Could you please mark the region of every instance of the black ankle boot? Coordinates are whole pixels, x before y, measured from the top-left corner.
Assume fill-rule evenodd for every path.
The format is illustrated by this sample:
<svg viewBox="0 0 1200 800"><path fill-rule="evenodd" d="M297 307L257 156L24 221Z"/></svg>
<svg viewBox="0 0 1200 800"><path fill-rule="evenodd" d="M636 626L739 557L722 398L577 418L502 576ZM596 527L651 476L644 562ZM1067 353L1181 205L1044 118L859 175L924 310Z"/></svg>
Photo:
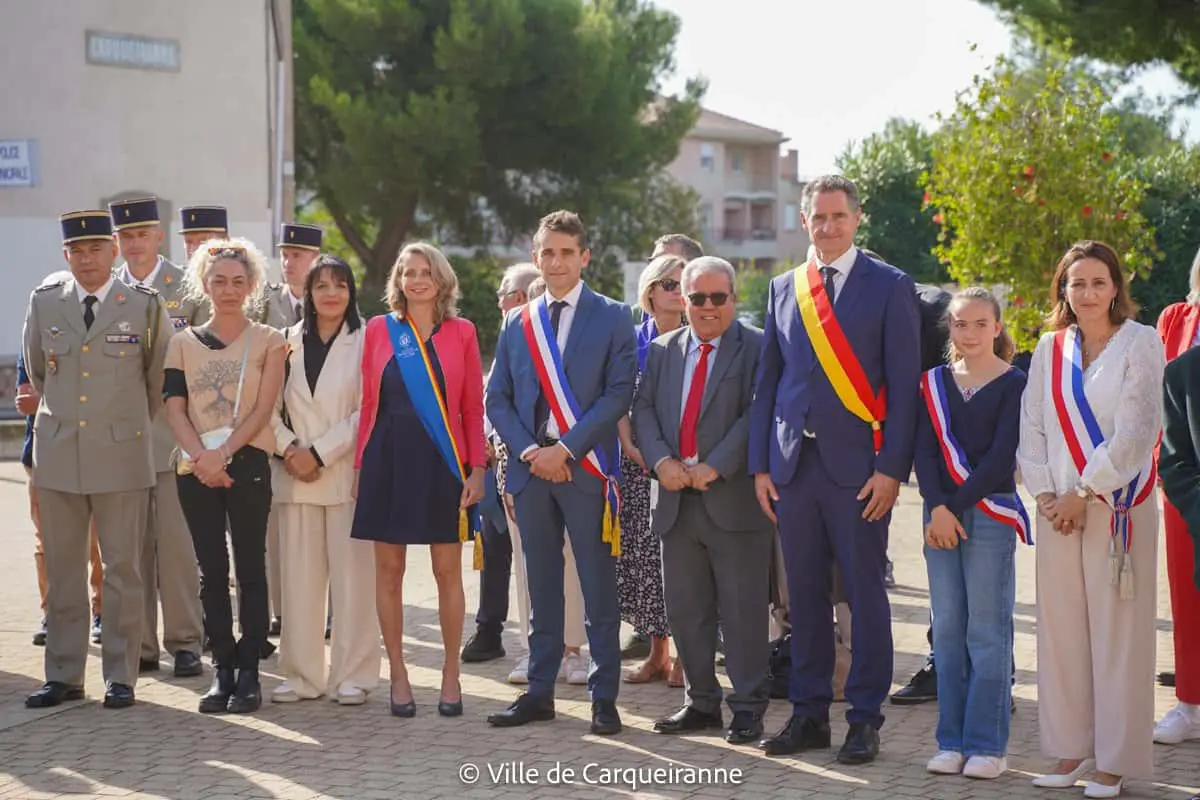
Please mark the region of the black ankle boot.
<svg viewBox="0 0 1200 800"><path fill-rule="evenodd" d="M201 697L199 703L199 712L204 713L224 713L228 707L229 700L235 689L235 675L233 667L215 667L214 672L214 678L209 692Z"/></svg>
<svg viewBox="0 0 1200 800"><path fill-rule="evenodd" d="M232 695L228 700L227 710L231 713L252 713L260 708L262 700L258 669L243 668L238 670L236 685Z"/></svg>

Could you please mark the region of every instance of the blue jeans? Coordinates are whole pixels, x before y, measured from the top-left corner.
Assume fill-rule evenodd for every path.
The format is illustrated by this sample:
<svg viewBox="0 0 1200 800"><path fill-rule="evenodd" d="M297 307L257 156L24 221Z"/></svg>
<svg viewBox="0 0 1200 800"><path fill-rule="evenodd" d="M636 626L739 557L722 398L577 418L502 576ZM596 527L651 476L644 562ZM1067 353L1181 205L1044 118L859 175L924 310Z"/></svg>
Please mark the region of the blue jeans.
<svg viewBox="0 0 1200 800"><path fill-rule="evenodd" d="M937 666L939 717L936 733L939 750L958 752L966 756L1005 756L1010 728L1015 567L1014 561L1017 538L1014 528L972 508L964 513L961 520L967 536L955 549L943 550L925 547L933 620L934 652Z"/></svg>

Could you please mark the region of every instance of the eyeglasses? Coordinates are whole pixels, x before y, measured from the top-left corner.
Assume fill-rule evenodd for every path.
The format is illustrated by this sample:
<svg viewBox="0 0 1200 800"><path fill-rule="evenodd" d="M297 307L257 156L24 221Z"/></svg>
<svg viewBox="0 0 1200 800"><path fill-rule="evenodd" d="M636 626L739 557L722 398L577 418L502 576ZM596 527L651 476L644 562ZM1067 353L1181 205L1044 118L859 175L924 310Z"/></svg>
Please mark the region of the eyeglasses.
<svg viewBox="0 0 1200 800"><path fill-rule="evenodd" d="M667 292L673 292L680 288L680 282L670 278L666 278L656 282L657 285Z"/></svg>
<svg viewBox="0 0 1200 800"><path fill-rule="evenodd" d="M728 292L713 292L711 293L692 293L687 295L688 303L693 306L702 307L710 301L714 307L720 307L724 306L731 296Z"/></svg>
<svg viewBox="0 0 1200 800"><path fill-rule="evenodd" d="M503 300L513 295L520 294L520 290L515 290L505 291L501 290L496 292L497 300Z"/></svg>

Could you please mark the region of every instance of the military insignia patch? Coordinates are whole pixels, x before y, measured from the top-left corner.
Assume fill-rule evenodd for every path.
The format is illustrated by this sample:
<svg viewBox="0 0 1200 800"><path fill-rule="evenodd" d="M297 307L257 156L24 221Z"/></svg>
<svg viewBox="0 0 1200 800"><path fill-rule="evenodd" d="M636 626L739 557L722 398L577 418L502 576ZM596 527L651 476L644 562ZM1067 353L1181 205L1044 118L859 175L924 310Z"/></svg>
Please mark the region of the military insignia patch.
<svg viewBox="0 0 1200 800"><path fill-rule="evenodd" d="M188 326L188 320L184 317L172 317L171 319L172 327L176 330L180 330Z"/></svg>
<svg viewBox="0 0 1200 800"><path fill-rule="evenodd" d="M61 335L62 331L58 326L53 326L48 329L49 334L53 339Z"/></svg>
<svg viewBox="0 0 1200 800"><path fill-rule="evenodd" d="M166 303L166 307L171 310L178 309L180 305L179 301L175 300L167 300Z"/></svg>
<svg viewBox="0 0 1200 800"><path fill-rule="evenodd" d="M126 296L122 293L118 293L115 297L115 299L118 304L122 304L126 302Z"/></svg>
<svg viewBox="0 0 1200 800"><path fill-rule="evenodd" d="M140 336L136 334L106 334L105 339L106 343L117 344L136 344L140 342Z"/></svg>

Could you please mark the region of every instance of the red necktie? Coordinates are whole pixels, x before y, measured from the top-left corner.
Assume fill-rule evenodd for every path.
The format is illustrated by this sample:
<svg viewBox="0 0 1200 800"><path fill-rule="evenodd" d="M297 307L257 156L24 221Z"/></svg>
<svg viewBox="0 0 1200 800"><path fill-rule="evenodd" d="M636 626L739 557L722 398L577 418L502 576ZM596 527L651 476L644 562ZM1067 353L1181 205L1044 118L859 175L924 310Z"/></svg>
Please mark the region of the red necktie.
<svg viewBox="0 0 1200 800"><path fill-rule="evenodd" d="M680 453L682 458L686 459L698 456L697 427L707 375L709 354L713 349L713 344L701 342L699 359L694 371L682 417L680 431Z"/></svg>

